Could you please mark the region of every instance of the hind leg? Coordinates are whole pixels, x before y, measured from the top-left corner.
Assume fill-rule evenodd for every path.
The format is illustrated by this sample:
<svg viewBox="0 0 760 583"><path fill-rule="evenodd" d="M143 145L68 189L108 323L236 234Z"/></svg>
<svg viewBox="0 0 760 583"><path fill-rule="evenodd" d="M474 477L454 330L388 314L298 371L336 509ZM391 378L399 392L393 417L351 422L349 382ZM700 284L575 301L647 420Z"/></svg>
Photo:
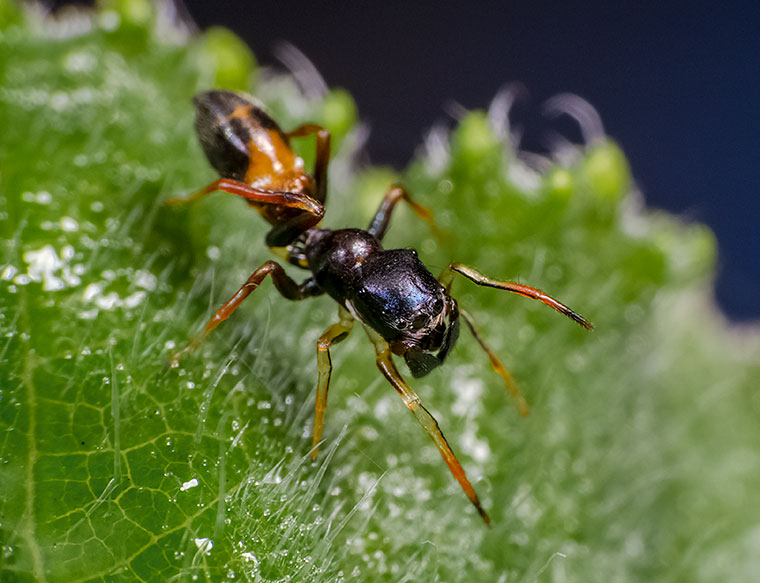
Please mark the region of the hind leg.
<svg viewBox="0 0 760 583"><path fill-rule="evenodd" d="M276 288L286 298L292 300L301 300L314 295L318 295L321 291L315 285L312 279L308 279L301 284L297 283L287 275L282 267L274 261L269 260L254 271L244 284L240 288L214 315L206 324L201 332L194 336L186 348L171 355L170 360L171 366L177 366L180 358L186 354L196 350L214 329L231 315L254 290L258 288L267 275L271 275Z"/></svg>

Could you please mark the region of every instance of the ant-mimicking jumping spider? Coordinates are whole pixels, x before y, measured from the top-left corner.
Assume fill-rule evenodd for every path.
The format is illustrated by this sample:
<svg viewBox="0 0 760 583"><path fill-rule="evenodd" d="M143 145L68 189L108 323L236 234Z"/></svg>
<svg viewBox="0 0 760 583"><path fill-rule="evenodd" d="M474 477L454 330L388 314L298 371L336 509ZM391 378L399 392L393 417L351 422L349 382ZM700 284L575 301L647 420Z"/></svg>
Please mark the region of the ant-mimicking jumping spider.
<svg viewBox="0 0 760 583"><path fill-rule="evenodd" d="M196 109L195 128L207 159L221 177L188 197L167 199L170 204L196 201L218 190L238 195L273 225L266 237L267 246L280 250L288 262L312 273L300 284L289 277L279 263L269 260L255 270L238 291L215 314L184 350L171 355L175 366L181 356L197 348L208 334L232 314L269 274L277 290L288 300L301 300L327 293L339 304L339 322L329 327L317 340L318 381L314 423L312 457L316 459L322 434L331 370L330 348L351 333L355 319L360 321L375 347L377 366L434 441L448 467L486 524L491 523L464 471L435 420L397 370L391 355L402 356L414 377L422 377L444 362L458 338L460 315L525 415L528 409L510 374L476 332L471 318L449 293L454 274L460 274L477 284L513 292L542 302L590 330L592 326L587 320L563 304L535 288L516 283L495 281L460 263L452 262L437 279L427 270L413 249L383 249L381 244L396 204L403 199L420 218L432 224L430 211L413 200L404 187L396 185L389 189L366 230L354 228L333 230L317 227L324 215L327 190L327 170L330 154L330 133L320 125L305 124L285 133L266 112L234 92L217 90L200 93L193 99ZM312 176L304 171L303 162L290 147L290 139L311 136L316 139L316 160Z"/></svg>

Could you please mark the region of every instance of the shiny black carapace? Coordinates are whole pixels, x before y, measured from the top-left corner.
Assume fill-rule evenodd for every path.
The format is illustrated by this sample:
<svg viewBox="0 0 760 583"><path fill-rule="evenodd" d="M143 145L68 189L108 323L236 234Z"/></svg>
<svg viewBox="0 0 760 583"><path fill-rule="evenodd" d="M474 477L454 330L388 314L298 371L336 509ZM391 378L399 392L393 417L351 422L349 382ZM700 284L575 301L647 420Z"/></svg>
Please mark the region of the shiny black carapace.
<svg viewBox="0 0 760 583"><path fill-rule="evenodd" d="M236 93L225 91L209 91L195 96L196 130L206 156L221 178L188 197L168 199L169 204L192 202L218 190L242 197L272 225L265 242L290 263L312 273L300 284L289 277L279 263L269 260L255 270L233 297L224 304L185 349L171 356L172 363L199 346L205 337L224 320L270 275L277 290L289 300L300 300L327 293L339 304L339 321L328 328L317 341L318 377L312 456L316 458L321 439L331 370L330 347L349 336L355 319L360 321L375 346L377 366L434 441L449 468L486 524L491 523L464 471L434 419L402 377L392 360L392 353L403 357L413 377L422 377L443 362L459 337L460 315L525 415L528 409L510 374L478 335L469 316L449 293L454 274L459 273L477 284L513 292L543 302L590 330L592 324L569 308L535 288L515 283L492 280L464 265L452 262L436 280L411 249L384 250L381 244L396 203L403 199L420 218L432 224L431 212L414 201L402 186L391 186L367 229L328 230L318 226L325 213L327 168L330 154L330 133L317 124L306 124L285 133L267 113ZM313 174L305 173L302 160L289 148L291 138L316 137L316 160Z"/></svg>

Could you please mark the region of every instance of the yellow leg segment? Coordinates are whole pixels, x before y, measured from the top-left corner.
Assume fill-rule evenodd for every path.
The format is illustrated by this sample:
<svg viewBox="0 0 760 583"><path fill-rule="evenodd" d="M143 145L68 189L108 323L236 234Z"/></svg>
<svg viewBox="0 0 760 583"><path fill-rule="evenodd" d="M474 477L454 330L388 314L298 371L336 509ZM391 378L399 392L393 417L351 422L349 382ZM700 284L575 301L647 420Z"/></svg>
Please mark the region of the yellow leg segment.
<svg viewBox="0 0 760 583"><path fill-rule="evenodd" d="M319 446L322 436L329 385L332 368L331 359L329 350L332 345L341 342L349 335L353 328L353 318L346 309L340 306L339 311L340 321L327 329L320 337L317 342L318 381L313 434L312 458L317 459Z"/></svg>
<svg viewBox="0 0 760 583"><path fill-rule="evenodd" d="M471 333L480 346L486 353L494 370L503 379L506 389L515 400L521 416L526 416L529 412L529 408L525 399L521 393L513 377L505 368L494 352L485 343L475 328L474 323L470 315L459 306L459 311Z"/></svg>

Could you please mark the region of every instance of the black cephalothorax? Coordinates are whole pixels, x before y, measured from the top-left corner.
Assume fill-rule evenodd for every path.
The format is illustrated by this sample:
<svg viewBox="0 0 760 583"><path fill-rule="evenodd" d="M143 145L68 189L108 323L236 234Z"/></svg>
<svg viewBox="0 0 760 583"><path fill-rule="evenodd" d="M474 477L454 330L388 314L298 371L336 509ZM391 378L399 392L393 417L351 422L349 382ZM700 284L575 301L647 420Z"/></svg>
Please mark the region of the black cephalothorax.
<svg viewBox="0 0 760 583"><path fill-rule="evenodd" d="M464 471L433 418L401 376L391 356L402 356L414 377L422 377L443 363L459 336L460 315L525 415L528 409L511 376L477 333L469 315L459 308L449 289L456 272L477 284L510 291L542 302L591 330L591 324L568 307L535 288L516 283L493 280L464 265L452 262L436 280L412 249L383 249L381 244L397 201L404 200L420 218L432 224L431 212L414 201L402 186L391 186L367 229L330 230L317 227L325 213L327 168L330 155L330 133L317 124L305 124L285 133L269 115L235 92L211 91L195 96L196 130L204 152L220 178L187 198L168 199L169 204L193 201L219 190L242 197L273 226L265 238L270 247L280 248L288 262L312 273L300 284L291 279L277 262L269 260L255 270L239 290L217 312L186 348L170 357L175 365L184 353L192 351L270 275L277 290L289 300L299 300L327 293L339 304L339 322L329 327L317 340L318 376L312 455L316 459L322 433L331 369L330 348L352 332L354 320L359 320L375 346L377 366L434 441L446 463L486 524L491 523ZM316 160L313 174L305 173L302 160L290 149L290 139L310 136L316 138Z"/></svg>

